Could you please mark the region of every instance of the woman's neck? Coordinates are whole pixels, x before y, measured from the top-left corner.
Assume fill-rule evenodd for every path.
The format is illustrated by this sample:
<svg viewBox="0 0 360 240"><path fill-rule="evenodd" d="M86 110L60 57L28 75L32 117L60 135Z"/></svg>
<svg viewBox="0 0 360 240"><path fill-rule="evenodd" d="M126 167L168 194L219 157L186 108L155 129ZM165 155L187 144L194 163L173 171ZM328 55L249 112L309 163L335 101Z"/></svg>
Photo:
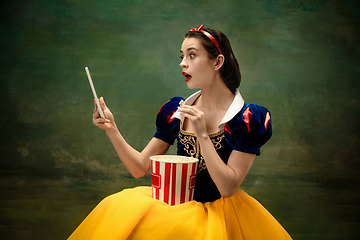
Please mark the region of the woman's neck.
<svg viewBox="0 0 360 240"><path fill-rule="evenodd" d="M209 109L217 108L224 109L228 109L228 108L231 104L232 103L235 96L228 88L222 80L221 80L220 84L215 84L201 89L201 95L197 101L197 105L202 106ZM215 82L219 83L219 80Z"/></svg>

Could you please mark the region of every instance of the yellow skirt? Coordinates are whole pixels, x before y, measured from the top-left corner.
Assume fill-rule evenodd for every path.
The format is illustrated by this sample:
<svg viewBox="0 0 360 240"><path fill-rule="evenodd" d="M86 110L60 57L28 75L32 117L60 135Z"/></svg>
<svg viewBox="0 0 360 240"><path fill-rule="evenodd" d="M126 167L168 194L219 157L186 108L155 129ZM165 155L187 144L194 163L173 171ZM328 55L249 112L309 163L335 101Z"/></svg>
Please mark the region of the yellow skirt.
<svg viewBox="0 0 360 240"><path fill-rule="evenodd" d="M127 189L107 197L101 201L70 236L69 240L81 239L89 240L150 239L179 239L184 240L193 239L219 240L223 239L230 240L259 240L263 239L270 240L292 239L289 235L277 221L261 204L240 189L233 197L219 199L213 202L209 202L204 204L194 201L178 205L172 206L152 198L151 193L151 187L138 187L131 189Z"/></svg>

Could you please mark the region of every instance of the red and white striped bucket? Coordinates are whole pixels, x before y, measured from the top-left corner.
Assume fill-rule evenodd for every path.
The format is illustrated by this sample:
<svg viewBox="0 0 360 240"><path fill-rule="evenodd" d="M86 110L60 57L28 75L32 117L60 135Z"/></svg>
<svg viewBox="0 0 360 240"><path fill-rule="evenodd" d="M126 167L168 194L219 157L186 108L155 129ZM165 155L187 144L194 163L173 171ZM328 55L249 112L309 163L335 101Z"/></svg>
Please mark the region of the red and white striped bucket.
<svg viewBox="0 0 360 240"><path fill-rule="evenodd" d="M198 161L198 159L190 157L171 155L159 155L155 156L151 156L151 173L152 195L153 198L160 200L170 205L175 205L187 202L192 200L193 198L196 176Z"/></svg>

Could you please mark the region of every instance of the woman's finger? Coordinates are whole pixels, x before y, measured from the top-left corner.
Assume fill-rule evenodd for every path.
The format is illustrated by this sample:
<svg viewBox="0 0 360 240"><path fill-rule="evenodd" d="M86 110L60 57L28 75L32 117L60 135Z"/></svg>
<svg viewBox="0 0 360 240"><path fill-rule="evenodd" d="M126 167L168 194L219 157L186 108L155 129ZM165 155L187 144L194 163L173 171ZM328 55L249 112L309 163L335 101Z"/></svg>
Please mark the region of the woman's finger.
<svg viewBox="0 0 360 240"><path fill-rule="evenodd" d="M106 117L106 111L104 110L107 110L107 107L103 98L102 96L99 100L100 104L100 106L102 109L103 113L106 119L107 115Z"/></svg>
<svg viewBox="0 0 360 240"><path fill-rule="evenodd" d="M188 113L182 112L180 115L184 117L189 119L190 121L194 121L197 117L193 115Z"/></svg>
<svg viewBox="0 0 360 240"><path fill-rule="evenodd" d="M192 116L202 117L200 116L202 116L202 112L199 110L193 107L191 108L181 108L180 107L179 112L184 113L186 113Z"/></svg>
<svg viewBox="0 0 360 240"><path fill-rule="evenodd" d="M93 118L93 124L97 126L102 125L100 124L104 124L104 122L102 118Z"/></svg>
<svg viewBox="0 0 360 240"><path fill-rule="evenodd" d="M102 96L100 99L100 106L101 106L104 111L107 107L103 98Z"/></svg>
<svg viewBox="0 0 360 240"><path fill-rule="evenodd" d="M179 111L182 112L191 112L196 113L197 112L195 108L190 106L185 106L187 107L179 107Z"/></svg>
<svg viewBox="0 0 360 240"><path fill-rule="evenodd" d="M196 111L197 107L188 105L183 105L178 108L189 109L195 109Z"/></svg>
<svg viewBox="0 0 360 240"><path fill-rule="evenodd" d="M96 119L100 117L99 111L97 109L93 114L93 118Z"/></svg>
<svg viewBox="0 0 360 240"><path fill-rule="evenodd" d="M95 103L95 110L94 108L93 118L99 118L100 116L100 114L96 105Z"/></svg>
<svg viewBox="0 0 360 240"><path fill-rule="evenodd" d="M96 123L97 124L101 124L110 123L112 122L108 119L104 119L99 116L98 118L93 118L94 125Z"/></svg>

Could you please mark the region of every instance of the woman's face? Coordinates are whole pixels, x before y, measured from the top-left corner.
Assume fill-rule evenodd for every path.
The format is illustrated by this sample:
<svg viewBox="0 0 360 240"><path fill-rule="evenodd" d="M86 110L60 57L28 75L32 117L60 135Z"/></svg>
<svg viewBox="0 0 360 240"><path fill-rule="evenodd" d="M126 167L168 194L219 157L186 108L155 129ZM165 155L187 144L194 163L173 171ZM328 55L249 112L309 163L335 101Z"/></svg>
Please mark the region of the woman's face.
<svg viewBox="0 0 360 240"><path fill-rule="evenodd" d="M207 53L199 39L195 38L185 38L182 44L180 52L182 60L180 66L182 69L182 73L184 76L188 86L191 89L198 88L202 88L209 84L211 84L214 79L214 73L215 60L210 60Z"/></svg>

